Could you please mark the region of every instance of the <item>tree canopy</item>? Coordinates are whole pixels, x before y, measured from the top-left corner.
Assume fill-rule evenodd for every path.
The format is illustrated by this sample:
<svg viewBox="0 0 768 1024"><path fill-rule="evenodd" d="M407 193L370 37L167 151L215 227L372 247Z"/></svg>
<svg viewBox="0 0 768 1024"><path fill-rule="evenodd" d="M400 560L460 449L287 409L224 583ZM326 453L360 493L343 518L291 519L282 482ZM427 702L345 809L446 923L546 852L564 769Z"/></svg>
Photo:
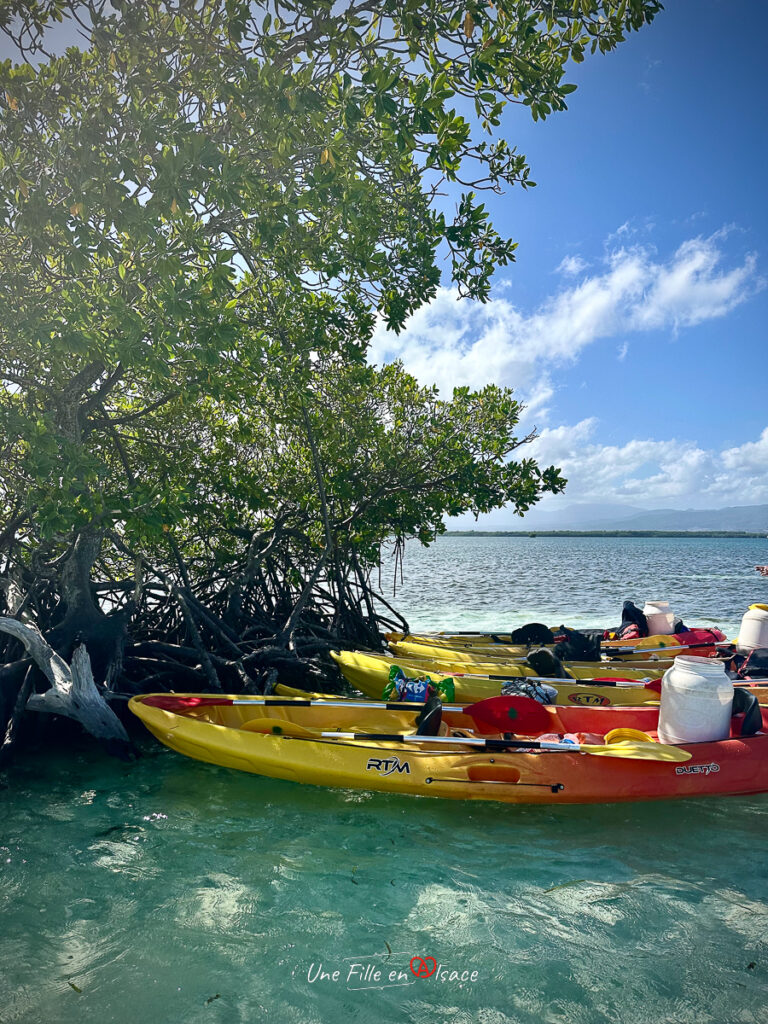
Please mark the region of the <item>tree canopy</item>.
<svg viewBox="0 0 768 1024"><path fill-rule="evenodd" d="M436 292L443 266L464 297L485 301L494 270L514 259L514 243L496 233L481 199L483 190L533 186L525 157L497 133L506 104L520 104L537 120L566 109L568 62L612 49L660 10L657 0L507 0L454 4L445 0L244 2L240 0L42 0L0 4L0 28L17 47L18 59L0 64L0 562L4 583L0 612L32 616L66 655L80 636L90 644L98 681L166 684L175 671L210 687L228 681L259 688L273 667L342 639L375 643L383 613L369 579L386 537L430 539L443 530L444 515L485 512L508 502L518 513L565 484L557 470L512 454L531 437L515 436L521 408L507 389L456 390L451 400L417 384L400 365L371 367L365 354L378 317L395 332ZM60 23L80 28L80 44L58 52L55 28ZM0 652L12 661L12 639Z"/></svg>

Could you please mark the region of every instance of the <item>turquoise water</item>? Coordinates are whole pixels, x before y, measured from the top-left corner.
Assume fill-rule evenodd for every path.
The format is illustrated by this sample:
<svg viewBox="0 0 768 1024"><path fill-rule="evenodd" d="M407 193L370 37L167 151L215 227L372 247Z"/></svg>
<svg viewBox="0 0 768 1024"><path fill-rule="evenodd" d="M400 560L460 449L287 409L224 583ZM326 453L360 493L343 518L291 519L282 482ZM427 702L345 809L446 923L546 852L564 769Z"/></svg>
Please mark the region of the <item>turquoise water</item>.
<svg viewBox="0 0 768 1024"><path fill-rule="evenodd" d="M140 760L126 765L108 758L85 740L71 750L50 748L44 756L26 755L4 776L0 799L0 1022L255 1022L447 1022L494 1024L765 1023L768 992L768 797L594 807L522 808L330 791L263 779L186 760L145 737ZM738 622L743 598L733 552L713 542L686 555L691 578L701 577L697 608L717 614L716 593L728 595L724 613ZM467 583L443 605L463 624L462 606L479 616L506 616L515 601L548 620L548 590L516 589L500 575L497 606L485 605ZM643 589L626 592L620 550L602 582L571 573L566 556L555 557L579 594L560 591L566 611L594 592L594 614L612 611L615 596L645 598ZM413 620L444 597L444 583L423 570L419 585L409 582L416 556L405 559ZM408 968L412 956L433 957L440 973L417 979ZM686 615L684 580L673 594L670 577L661 593ZM755 562L755 548L744 542L746 570ZM479 569L472 586L488 578Z"/></svg>

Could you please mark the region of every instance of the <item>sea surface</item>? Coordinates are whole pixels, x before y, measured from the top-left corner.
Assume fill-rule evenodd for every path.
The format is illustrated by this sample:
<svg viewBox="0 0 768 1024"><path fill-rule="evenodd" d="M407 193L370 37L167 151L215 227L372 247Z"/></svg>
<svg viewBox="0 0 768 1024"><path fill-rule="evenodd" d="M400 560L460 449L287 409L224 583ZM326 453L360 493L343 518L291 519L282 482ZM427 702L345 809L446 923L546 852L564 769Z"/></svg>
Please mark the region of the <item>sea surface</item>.
<svg viewBox="0 0 768 1024"><path fill-rule="evenodd" d="M410 541L406 546L402 564L402 583L391 552L385 552L381 577L382 592L406 617L412 630L508 630L528 622L581 627L619 625L623 601L631 600L641 608L646 601L667 600L675 615L691 626L719 626L729 637L737 635L740 619L751 603L768 603L768 580L755 572L755 565L768 563L768 538L638 538L445 535L428 547Z"/></svg>
<svg viewBox="0 0 768 1024"><path fill-rule="evenodd" d="M86 739L24 756L0 778L0 1022L203 1024L210 1022L480 1024L658 1024L764 1024L768 1019L768 797L577 807L520 807L322 790L193 763L138 733L142 756L131 764L110 759ZM767 561L765 542L742 540L447 538L427 550L408 548L397 602L415 628L505 628L532 620L594 625L618 621L622 600L665 599L690 624L715 623L732 633L749 602L767 598L768 582L755 577L753 565Z"/></svg>

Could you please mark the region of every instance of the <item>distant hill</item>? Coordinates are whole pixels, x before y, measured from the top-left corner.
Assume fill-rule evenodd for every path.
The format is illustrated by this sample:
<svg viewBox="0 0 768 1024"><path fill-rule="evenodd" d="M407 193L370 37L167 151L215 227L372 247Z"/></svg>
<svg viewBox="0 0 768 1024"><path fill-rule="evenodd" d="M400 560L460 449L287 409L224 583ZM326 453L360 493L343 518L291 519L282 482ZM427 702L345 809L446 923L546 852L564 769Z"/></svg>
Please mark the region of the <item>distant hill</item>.
<svg viewBox="0 0 768 1024"><path fill-rule="evenodd" d="M547 530L574 530L615 529L622 521L644 513L643 508L607 503L582 503L568 505L555 511L543 511L535 507L520 520L514 521L504 528L512 530L528 529Z"/></svg>
<svg viewBox="0 0 768 1024"><path fill-rule="evenodd" d="M670 509L646 510L628 506L590 504L571 505L556 512L534 511L507 529L520 530L617 530L625 531L646 530L671 531L742 531L768 534L768 504L728 507L720 509L701 510L697 509L675 510Z"/></svg>
<svg viewBox="0 0 768 1024"><path fill-rule="evenodd" d="M734 506L716 510L657 510L640 513L629 518L621 520L621 529L686 530L694 531L703 530L718 530L768 532L768 504L748 506Z"/></svg>

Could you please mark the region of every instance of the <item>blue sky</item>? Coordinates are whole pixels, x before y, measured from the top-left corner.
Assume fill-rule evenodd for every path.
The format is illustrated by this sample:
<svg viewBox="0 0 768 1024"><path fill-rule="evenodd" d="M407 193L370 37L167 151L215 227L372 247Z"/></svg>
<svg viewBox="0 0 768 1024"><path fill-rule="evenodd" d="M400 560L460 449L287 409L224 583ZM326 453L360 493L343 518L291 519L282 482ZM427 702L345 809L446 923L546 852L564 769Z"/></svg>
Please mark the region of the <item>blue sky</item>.
<svg viewBox="0 0 768 1024"><path fill-rule="evenodd" d="M630 37L616 52L573 67L567 79L578 84L567 111L535 125L521 108L511 108L503 123L503 134L528 156L538 188L486 199L496 226L519 242L518 263L497 273L489 304L459 303L447 287L429 308L419 311L399 339L378 331L372 354L377 361L399 356L424 383L436 381L447 395L454 384L480 385L490 380L511 386L529 406L522 427L538 426L541 436L529 450L543 461L560 463L571 482L564 496L544 502L542 508L599 501L643 507L709 507L768 502L768 207L766 200L768 141L764 108L768 79L763 40L768 36L768 4L750 0L672 0L651 26ZM502 510L480 520L487 528L520 522Z"/></svg>

